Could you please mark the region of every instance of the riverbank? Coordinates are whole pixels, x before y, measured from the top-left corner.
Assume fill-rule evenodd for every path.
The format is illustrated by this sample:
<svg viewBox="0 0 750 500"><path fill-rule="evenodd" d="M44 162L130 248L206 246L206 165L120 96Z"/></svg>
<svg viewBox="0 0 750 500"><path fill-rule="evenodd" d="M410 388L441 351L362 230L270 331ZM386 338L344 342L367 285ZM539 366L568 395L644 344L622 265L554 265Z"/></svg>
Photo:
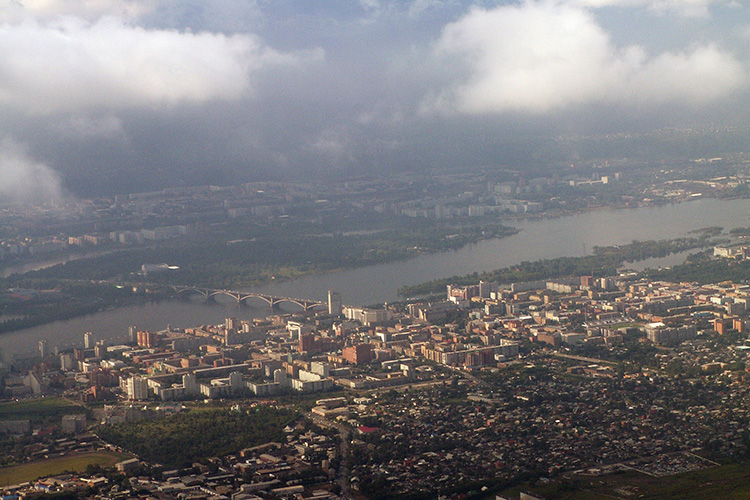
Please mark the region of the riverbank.
<svg viewBox="0 0 750 500"><path fill-rule="evenodd" d="M544 280L592 274L596 276L614 275L623 264L658 257L662 257L695 249L704 248L718 244L718 240L712 240L710 235L704 235L699 238L686 238L658 241L635 241L630 244L604 247L594 247L592 255L576 257L562 257L530 262L524 261L517 265L485 272L430 281L400 288L397 293L404 298L409 298L438 293L445 290L447 285L471 285L481 281L503 283Z"/></svg>
<svg viewBox="0 0 750 500"><path fill-rule="evenodd" d="M438 221L426 222L404 219L390 222L387 230L365 234L361 232L333 234L329 237L321 237L319 233L307 234L302 228L298 231L286 230L282 227L276 227L263 235L251 238L226 240L222 236L211 234L195 234L188 237L125 249L116 253L69 261L6 279L6 287L15 286L14 282L27 281L74 280L134 283L148 282L164 285L193 286L236 289L259 286L268 283L294 280L302 277L406 260L427 254L456 250L489 238L502 238L515 234L518 230L491 219ZM174 267L169 272L151 273L144 277L141 269L144 264L154 264L164 262Z"/></svg>
<svg viewBox="0 0 750 500"><path fill-rule="evenodd" d="M513 226L519 232L503 239L487 239L456 250L420 256L410 260L303 278L285 283L274 283L252 288L254 292L283 296L302 297L317 300L325 300L326 291L330 289L341 293L346 304L361 305L400 300L397 290L402 287L432 280L488 271L518 264L523 261L533 261L561 257L578 257L590 254L595 246L626 245L636 241L675 239L687 236L689 231L710 226L722 226L727 231L733 228L750 226L750 199L737 199L727 201L707 198L690 203L681 203L621 210L604 210L563 217L540 219L518 219ZM671 260L667 265L681 263ZM663 265L652 261L651 265Z"/></svg>
<svg viewBox="0 0 750 500"><path fill-rule="evenodd" d="M383 232L364 234L360 231L345 237L314 235L312 243L306 235L294 241L285 251L304 255L315 244L319 253L332 257L329 262L345 262L349 264L337 267L309 264L302 267L284 263L284 257L268 256L280 260L279 266L264 263L242 265L232 260L235 254L243 254L242 244L263 245L267 242L249 241L234 241L220 248L230 253L209 252L206 248L183 249L169 260L169 255L161 255L170 263L179 262L181 270L150 274L132 272L125 274L122 269L140 270L141 263L153 261L146 250L141 248L108 251L59 263L51 267L3 279L5 288L12 291L0 295L0 313L6 317L0 324L0 333L15 331L105 311L111 308L144 303L169 297L168 286L196 286L206 288L241 290L273 283L291 282L303 278L356 269L370 265L387 264L443 251L455 251L482 240L503 238L518 233L516 229L488 222L455 232L452 226L424 230L423 234L413 233L406 241L397 234L389 234L383 241ZM364 255L358 260L345 259L346 254L354 254L359 247L367 246L371 238L379 239L368 252L385 246L386 250L375 255ZM335 257L339 245L346 247L343 258Z"/></svg>
<svg viewBox="0 0 750 500"><path fill-rule="evenodd" d="M686 237L690 231L711 226L724 226L724 236L730 229L750 226L750 200L742 199L728 201L705 199L694 203L621 210L599 211L547 220L520 221L514 226L515 234L501 239L487 239L458 249L418 256L412 259L305 277L282 283L271 283L246 290L258 293L326 302L328 289L341 293L344 304L353 306L384 303L402 300L396 292L400 288L433 280L484 272L534 261L588 255L598 246L628 245L635 240L660 240ZM232 316L245 319L273 314L266 304L254 301L245 308L234 303L208 305L201 302L165 301L157 305L148 304L134 305L0 335L0 351L7 353L22 352L34 349L40 339L48 339L50 346L82 341L83 332L92 331L101 338L125 336L129 326L147 329L165 329L168 323L174 327L223 322L226 317Z"/></svg>

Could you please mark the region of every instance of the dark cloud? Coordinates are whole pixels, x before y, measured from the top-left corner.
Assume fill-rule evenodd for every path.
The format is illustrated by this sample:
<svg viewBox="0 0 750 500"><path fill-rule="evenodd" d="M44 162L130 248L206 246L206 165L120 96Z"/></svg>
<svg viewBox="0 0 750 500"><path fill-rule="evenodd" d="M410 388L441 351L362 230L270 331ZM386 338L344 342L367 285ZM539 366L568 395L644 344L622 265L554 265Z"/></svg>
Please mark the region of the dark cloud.
<svg viewBox="0 0 750 500"><path fill-rule="evenodd" d="M553 135L635 130L729 119L739 121L746 118L747 64L747 9L722 0L528 0L521 2L438 0L391 1L225 0L20 0L0 16L0 110L8 118L0 124L0 137L26 145L19 164L51 173L55 184L85 194L149 189L183 183L228 183L267 178L334 177L352 173L548 161L556 154L546 146Z"/></svg>

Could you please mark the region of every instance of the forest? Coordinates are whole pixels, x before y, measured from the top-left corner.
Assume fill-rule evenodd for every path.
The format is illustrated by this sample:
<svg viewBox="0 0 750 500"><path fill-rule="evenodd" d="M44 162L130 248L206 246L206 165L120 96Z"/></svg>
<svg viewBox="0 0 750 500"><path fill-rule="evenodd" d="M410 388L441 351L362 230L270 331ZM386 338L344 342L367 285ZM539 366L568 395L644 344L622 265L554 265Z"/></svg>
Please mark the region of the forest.
<svg viewBox="0 0 750 500"><path fill-rule="evenodd" d="M299 419L299 414L290 410L261 406L240 410L218 409L198 409L182 412L169 417L138 422L109 425L100 427L97 434L104 440L135 454L148 462L177 467L185 466L209 457L229 455L246 448L273 441L284 441L284 428Z"/></svg>
<svg viewBox="0 0 750 500"><path fill-rule="evenodd" d="M480 281L503 283L510 283L586 275L602 276L616 274L618 268L627 263L654 257L663 257L671 254L704 247L716 244L707 234L700 237L653 241L635 241L626 245L601 247L594 247L593 254L580 257L563 257L552 259L546 259L532 262L524 261L517 265L491 271L430 281L412 286L399 288L399 294L404 297L416 297L443 292L448 284L462 286L476 284Z"/></svg>

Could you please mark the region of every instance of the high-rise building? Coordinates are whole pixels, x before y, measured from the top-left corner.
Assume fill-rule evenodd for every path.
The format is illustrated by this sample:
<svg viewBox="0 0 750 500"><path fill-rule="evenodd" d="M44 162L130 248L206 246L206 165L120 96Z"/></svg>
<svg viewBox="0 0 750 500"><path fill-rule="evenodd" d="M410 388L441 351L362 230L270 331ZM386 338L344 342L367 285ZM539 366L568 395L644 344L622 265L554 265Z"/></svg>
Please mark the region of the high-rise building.
<svg viewBox="0 0 750 500"><path fill-rule="evenodd" d="M299 352L313 352L315 347L315 335L312 333L301 334L298 347Z"/></svg>
<svg viewBox="0 0 750 500"><path fill-rule="evenodd" d="M48 350L47 341L46 339L41 339L38 344L39 352L41 358L46 358L48 354Z"/></svg>
<svg viewBox="0 0 750 500"><path fill-rule="evenodd" d="M229 380L230 385L233 391L238 391L245 387L244 381L241 373L236 371L230 373Z"/></svg>
<svg viewBox="0 0 750 500"><path fill-rule="evenodd" d="M342 307L343 307L341 294L335 291L329 290L328 293L328 311L330 315L335 316L339 316L342 312Z"/></svg>
<svg viewBox="0 0 750 500"><path fill-rule="evenodd" d="M130 342L132 343L136 343L137 341L137 333L138 331L136 326L130 326L128 331L129 335Z"/></svg>
<svg viewBox="0 0 750 500"><path fill-rule="evenodd" d="M156 333L148 331L138 331L137 336L137 342L138 346L150 348L158 346L158 337Z"/></svg>
<svg viewBox="0 0 750 500"><path fill-rule="evenodd" d="M273 373L274 382L284 387L288 386L289 382L288 381L288 377L287 372L281 369L276 369Z"/></svg>
<svg viewBox="0 0 750 500"><path fill-rule="evenodd" d="M291 340L299 340L303 334L308 333L312 331L312 327L310 325L306 324L296 321L288 321L287 326L287 330L290 332Z"/></svg>
<svg viewBox="0 0 750 500"><path fill-rule="evenodd" d="M137 376L133 376L127 380L126 385L126 390L129 400L143 400L148 399L148 384L147 380L141 377Z"/></svg>
<svg viewBox="0 0 750 500"><path fill-rule="evenodd" d="M91 332L85 332L84 335L84 348L87 349L91 349L93 348L95 343L94 340L93 333Z"/></svg>
<svg viewBox="0 0 750 500"><path fill-rule="evenodd" d="M191 373L183 375L182 382L186 392L190 395L194 395L199 394L200 390L195 375Z"/></svg>
<svg viewBox="0 0 750 500"><path fill-rule="evenodd" d="M492 292L490 283L484 281L480 281L479 284L479 294L481 298L489 298L490 296L491 290Z"/></svg>
<svg viewBox="0 0 750 500"><path fill-rule="evenodd" d="M61 353L60 356L60 362L61 370L65 371L69 371L74 369L76 365L74 362L73 354L69 353Z"/></svg>
<svg viewBox="0 0 750 500"><path fill-rule="evenodd" d="M241 326L240 322L237 318L231 317L225 319L225 326L227 330L234 330L235 332L240 331Z"/></svg>

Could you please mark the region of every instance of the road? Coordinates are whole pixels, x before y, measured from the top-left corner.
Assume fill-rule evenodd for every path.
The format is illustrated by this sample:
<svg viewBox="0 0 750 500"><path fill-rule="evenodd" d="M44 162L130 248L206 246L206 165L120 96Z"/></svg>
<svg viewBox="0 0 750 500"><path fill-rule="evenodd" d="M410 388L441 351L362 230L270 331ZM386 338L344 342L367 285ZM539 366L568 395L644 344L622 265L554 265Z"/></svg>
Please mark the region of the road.
<svg viewBox="0 0 750 500"><path fill-rule="evenodd" d="M566 354L557 352L553 352L553 356L557 357L562 358L585 362L595 364L616 365L617 363L613 361L609 361L600 359Z"/></svg>
<svg viewBox="0 0 750 500"><path fill-rule="evenodd" d="M341 424L333 422L309 412L305 415L316 424L322 427L334 429L339 432L340 445L339 452L340 459L338 469L336 473L336 481L341 488L342 498L349 500L354 497L350 487L350 446L351 434L350 430Z"/></svg>

